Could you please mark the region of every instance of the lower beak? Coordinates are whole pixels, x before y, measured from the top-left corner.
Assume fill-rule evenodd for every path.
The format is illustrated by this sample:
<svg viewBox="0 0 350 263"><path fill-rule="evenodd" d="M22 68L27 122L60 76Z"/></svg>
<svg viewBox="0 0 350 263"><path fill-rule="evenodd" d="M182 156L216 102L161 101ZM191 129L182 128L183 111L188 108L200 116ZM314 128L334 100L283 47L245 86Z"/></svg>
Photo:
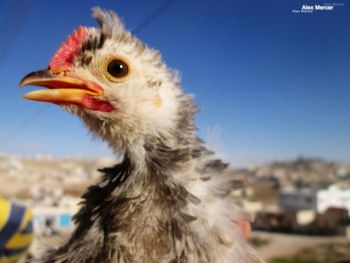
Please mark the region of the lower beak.
<svg viewBox="0 0 350 263"><path fill-rule="evenodd" d="M96 84L92 82L82 80L74 77L57 75L52 74L49 70L41 70L39 71L33 72L25 76L20 82L20 87L23 87L29 85L41 86L49 88L49 89L38 90L30 92L24 95L24 98L31 100L39 101L50 102L58 104L70 103L84 105L84 98L89 97L94 97L102 95L103 93L102 89Z"/></svg>

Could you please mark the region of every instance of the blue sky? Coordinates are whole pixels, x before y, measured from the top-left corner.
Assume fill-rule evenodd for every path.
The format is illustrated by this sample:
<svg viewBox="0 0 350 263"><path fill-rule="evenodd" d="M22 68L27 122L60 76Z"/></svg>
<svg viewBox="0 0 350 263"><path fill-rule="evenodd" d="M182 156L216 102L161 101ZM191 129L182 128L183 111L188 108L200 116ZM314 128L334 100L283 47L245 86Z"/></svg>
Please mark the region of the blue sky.
<svg viewBox="0 0 350 263"><path fill-rule="evenodd" d="M279 1L251 1L177 0L159 17L137 34L142 39L151 46L160 50L167 64L181 72L184 91L195 94L196 102L202 110L196 117L201 137L214 137L217 150L235 165L252 164L278 159L289 159L302 155L350 162L350 7L347 2L332 1L345 5L335 7L333 11L320 11L309 14L293 14L292 9L300 9L303 4L323 4L323 1L297 1L293 0ZM91 16L91 7L96 5L117 11L129 29L135 28L167 0L140 1L134 0L121 1L12 1L0 1L0 27L2 34L0 41L0 77L2 93L0 97L1 108L0 119L0 152L14 154L34 154L41 153L62 156L79 154L89 157L112 155L102 142L94 141L77 118L73 117L54 105L26 101L21 98L25 91L18 88L18 82L28 72L46 67L50 59L66 36L80 25L94 26L95 22Z"/></svg>

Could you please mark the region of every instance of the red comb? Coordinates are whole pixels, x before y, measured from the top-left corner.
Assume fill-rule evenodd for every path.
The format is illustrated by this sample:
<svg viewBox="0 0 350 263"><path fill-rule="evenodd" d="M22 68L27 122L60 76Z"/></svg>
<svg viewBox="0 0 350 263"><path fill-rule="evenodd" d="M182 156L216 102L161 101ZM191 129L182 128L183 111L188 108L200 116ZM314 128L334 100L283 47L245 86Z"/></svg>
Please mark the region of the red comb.
<svg viewBox="0 0 350 263"><path fill-rule="evenodd" d="M70 67L73 61L75 56L79 53L81 46L82 42L86 39L87 32L86 29L81 26L78 29L73 31L72 35L67 37L66 43L62 43L60 47L54 55L49 64L49 69L54 70L58 70L65 69Z"/></svg>

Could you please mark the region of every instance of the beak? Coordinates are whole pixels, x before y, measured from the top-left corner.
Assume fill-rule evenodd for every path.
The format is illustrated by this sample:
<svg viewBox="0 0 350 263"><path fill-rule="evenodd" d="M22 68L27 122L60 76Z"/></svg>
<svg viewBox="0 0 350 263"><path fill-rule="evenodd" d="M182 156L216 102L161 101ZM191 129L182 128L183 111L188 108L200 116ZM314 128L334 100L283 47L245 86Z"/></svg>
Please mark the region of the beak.
<svg viewBox="0 0 350 263"><path fill-rule="evenodd" d="M20 81L19 86L22 87L30 85L40 86L50 88L30 92L24 95L24 98L37 101L50 102L58 104L67 103L71 103L83 105L84 99L88 96L94 97L102 95L103 93L102 89L96 84L92 82L83 80L65 75L58 75L52 74L50 70L44 69L46 70L42 70L30 73L27 75Z"/></svg>
<svg viewBox="0 0 350 263"><path fill-rule="evenodd" d="M84 80L75 76L69 76L69 72L62 74L53 74L50 70L46 69L30 73L27 75L20 81L19 86L22 87L29 85L47 87L48 89L39 90L30 92L24 95L24 98L36 101L49 102L61 105L62 104L75 104L90 110L105 112L110 112L116 109L107 101L99 99L103 94L103 89L97 84L95 82Z"/></svg>

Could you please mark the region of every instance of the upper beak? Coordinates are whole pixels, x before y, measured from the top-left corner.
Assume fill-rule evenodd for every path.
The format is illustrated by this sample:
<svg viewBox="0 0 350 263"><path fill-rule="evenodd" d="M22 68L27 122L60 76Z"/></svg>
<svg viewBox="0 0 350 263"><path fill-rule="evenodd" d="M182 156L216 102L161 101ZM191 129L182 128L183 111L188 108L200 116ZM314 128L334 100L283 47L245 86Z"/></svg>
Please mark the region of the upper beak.
<svg viewBox="0 0 350 263"><path fill-rule="evenodd" d="M64 74L62 75L52 74L50 70L46 69L30 73L27 75L20 81L19 86L22 87L29 85L33 85L46 87L50 89L37 90L30 92L24 95L24 98L31 100L50 102L58 104L65 103L72 103L82 105L84 106L84 100L86 100L86 96L91 97L99 96L103 95L103 91L100 86L93 82L84 80Z"/></svg>

